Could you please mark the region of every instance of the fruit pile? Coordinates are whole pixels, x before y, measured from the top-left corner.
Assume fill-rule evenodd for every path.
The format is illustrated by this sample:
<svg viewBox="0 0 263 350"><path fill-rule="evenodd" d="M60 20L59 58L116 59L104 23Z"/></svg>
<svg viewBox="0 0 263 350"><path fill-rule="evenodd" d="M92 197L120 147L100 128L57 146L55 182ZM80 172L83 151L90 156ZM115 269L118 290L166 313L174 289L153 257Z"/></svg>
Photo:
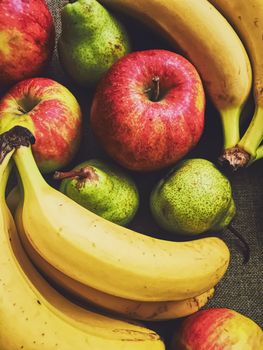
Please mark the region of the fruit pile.
<svg viewBox="0 0 263 350"><path fill-rule="evenodd" d="M237 211L230 182L221 165L235 170L248 167L263 157L263 124L261 108L263 92L261 58L263 7L262 1L186 0L151 1L135 0L77 0L66 3L59 13L62 29L55 46L56 30L48 4L43 0L2 0L0 4L0 331L0 350L72 349L113 350L188 350L224 349L263 350L263 332L259 325L248 317L228 308L207 308L231 263L229 248L220 235L226 228L237 235L244 245L245 263L249 260L249 243L233 228L232 221ZM201 156L189 157L204 135L208 99L220 115L223 140L216 165ZM141 24L167 41L167 48L135 49L134 40L122 16L128 16L134 25ZM140 210L142 201L147 201L152 221L162 234L147 234L134 230L133 221ZM180 322L173 330L172 341L163 338L148 321L170 321L176 319ZM70 84L62 83L50 77L50 61L57 50L60 64ZM245 132L241 133L241 119L252 88L255 107ZM90 136L99 147L102 157L90 158L83 145L90 143ZM147 197L142 198L141 183L149 181L149 174L158 178ZM91 102L88 112L69 86L80 89Z"/></svg>

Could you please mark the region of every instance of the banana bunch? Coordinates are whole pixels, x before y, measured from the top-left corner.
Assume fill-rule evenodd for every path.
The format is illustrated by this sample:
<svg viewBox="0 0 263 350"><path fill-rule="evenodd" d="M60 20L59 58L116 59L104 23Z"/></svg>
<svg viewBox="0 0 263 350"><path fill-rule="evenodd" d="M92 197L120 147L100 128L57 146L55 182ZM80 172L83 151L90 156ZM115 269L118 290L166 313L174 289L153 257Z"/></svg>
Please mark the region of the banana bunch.
<svg viewBox="0 0 263 350"><path fill-rule="evenodd" d="M17 187L11 192L7 198L7 203L14 213L16 225L23 245L33 263L35 264L43 275L62 292L65 291L75 299L77 298L82 304L90 304L112 313L127 317L132 319L157 321L177 318L189 315L197 311L207 303L214 293L214 287L200 295L185 300L175 301L153 302L143 302L117 297L95 289L80 283L64 274L55 268L45 260L35 251L27 238L23 228L22 211L22 201L18 202L20 196Z"/></svg>
<svg viewBox="0 0 263 350"><path fill-rule="evenodd" d="M26 236L23 228L22 213L22 202L18 187L15 187L9 194L6 200L10 210L14 215L17 228L23 245L31 260L42 274L54 285L59 289L62 293L66 291L68 295L75 299L79 300L83 304L91 304L102 309L118 315L127 317L132 319L156 321L165 320L184 317L198 311L202 307L203 307L214 294L214 287L198 296L196 296L185 300L156 302L144 302L117 297L84 285L62 273L41 257L33 248Z"/></svg>
<svg viewBox="0 0 263 350"><path fill-rule="evenodd" d="M87 210L47 184L41 174L36 164L29 146L21 146L16 151L13 156L23 187L22 219L24 233L34 250L46 261L62 273L82 284L118 297L141 301L172 301L187 299L202 294L215 286L223 276L229 263L229 250L223 241L215 237L199 239L191 242L174 242L155 239L149 236L143 235L108 221Z"/></svg>
<svg viewBox="0 0 263 350"><path fill-rule="evenodd" d="M45 260L35 251L27 238L23 228L22 211L22 201L15 211L15 221L22 243L30 258L44 276L62 292L65 291L73 298L79 300L82 304L86 305L90 304L112 313L132 319L157 321L177 318L186 316L197 311L208 302L214 293L214 287L198 296L196 296L185 300L175 301L151 302L144 302L126 299L114 296L80 283L64 274L55 268Z"/></svg>
<svg viewBox="0 0 263 350"><path fill-rule="evenodd" d="M229 265L230 255L228 247L221 239L214 237L203 238L186 242L165 241L135 232L106 220L89 211L47 184L37 166L31 151L31 136L28 131L22 134L22 139L7 145L8 137L0 135L0 283L0 326L5 324L5 331L0 330L0 350L21 349L86 349L95 350L164 349L164 345L157 333L143 326L100 314L99 309L131 319L148 320L163 320L190 315L205 305L214 292L214 288L223 277ZM263 65L261 61L263 6L260 0L209 0L150 0L99 0L102 4L130 14L158 31L173 44L180 47L201 74L207 93L220 113L224 138L224 157L235 167L243 166L256 159L263 157L263 118L262 114L263 94ZM20 178L19 203L13 204L14 216L6 204L5 191L11 167L14 162ZM256 109L250 125L244 136L240 137L239 123L241 113L253 84ZM64 292L84 306L79 306L63 296ZM12 142L17 137L12 134ZM97 311L89 311L95 306Z"/></svg>
<svg viewBox="0 0 263 350"><path fill-rule="evenodd" d="M4 156L1 148L0 181L0 262L0 279L1 283L0 296L0 346L1 350L21 349L40 350L64 349L63 350L81 349L100 350L104 349L125 350L139 349L143 350L150 349L160 350L164 349L164 344L156 333L142 326L101 315L78 306L67 299L50 286L34 267L22 247L13 218L6 204L5 197L5 189L11 166L10 159L15 149L11 150Z"/></svg>
<svg viewBox="0 0 263 350"><path fill-rule="evenodd" d="M183 0L153 0L149 1L137 0L99 0L102 4L126 13L145 23L160 33L178 48L178 46L195 66L201 75L205 88L215 106L220 113L224 137L224 145L221 159L226 161L235 169L246 166L258 159L263 158L263 145L261 145L263 138L263 66L262 62L263 2L259 0ZM254 115L244 135L240 136L239 124L240 120L240 114L250 92L253 86L255 108Z"/></svg>
<svg viewBox="0 0 263 350"><path fill-rule="evenodd" d="M163 349L163 344L157 334L148 329L89 311L91 306L133 319L148 320L165 320L189 315L199 310L213 295L215 286L224 275L229 263L229 250L223 241L215 237L199 239L191 242L171 242L159 240L135 232L106 220L90 212L47 184L41 174L33 157L29 139L30 131L18 126L4 134L12 134L12 140L16 139L14 148L5 156L0 168L0 198L1 252L2 266L0 278L3 283L0 307L1 317L7 329L14 330L14 318L17 337L11 337L6 331L0 338L0 349L6 349L24 347L38 349L40 343L48 350L57 345L66 350L74 345L81 350L85 343L91 344L90 349L128 349L132 346L141 349ZM14 161L20 176L21 193L19 203L12 203L16 223L5 201L5 188L11 165L11 156ZM65 292L84 306L77 306L63 296ZM13 132L18 130L26 130L21 142ZM51 285L57 286L56 291ZM0 153L4 154L1 146Z"/></svg>

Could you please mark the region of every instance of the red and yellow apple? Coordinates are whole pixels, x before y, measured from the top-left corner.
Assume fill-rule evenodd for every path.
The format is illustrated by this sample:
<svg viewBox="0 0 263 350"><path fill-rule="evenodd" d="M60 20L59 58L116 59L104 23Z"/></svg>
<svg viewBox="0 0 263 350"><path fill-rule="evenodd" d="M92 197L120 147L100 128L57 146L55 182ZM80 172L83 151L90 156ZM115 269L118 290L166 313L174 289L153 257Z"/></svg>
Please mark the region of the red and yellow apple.
<svg viewBox="0 0 263 350"><path fill-rule="evenodd" d="M184 319L173 339L172 350L258 350L263 349L263 333L261 328L251 319L233 310L226 308L211 308L202 310Z"/></svg>
<svg viewBox="0 0 263 350"><path fill-rule="evenodd" d="M54 28L53 19L49 10L44 0L1 0L0 5L0 87L6 86L29 77L37 76L46 65L51 57L54 47Z"/></svg>
<svg viewBox="0 0 263 350"><path fill-rule="evenodd" d="M43 173L51 172L67 165L72 159L77 151L82 133L81 129L82 119L81 110L78 102L72 93L65 87L59 83L53 80L45 78L34 78L21 81L12 87L0 101L0 133L7 131L16 125L24 126L32 132L36 140L35 144L32 147L33 153L40 169Z"/></svg>
<svg viewBox="0 0 263 350"><path fill-rule="evenodd" d="M137 171L150 171L160 169L172 165L188 153L198 142L202 134L204 126L205 95L200 77L194 66L182 56L170 51L157 49L139 51L128 54L116 62L108 71L98 85L93 100L91 110L90 123L93 133L106 152L121 165L129 169Z"/></svg>

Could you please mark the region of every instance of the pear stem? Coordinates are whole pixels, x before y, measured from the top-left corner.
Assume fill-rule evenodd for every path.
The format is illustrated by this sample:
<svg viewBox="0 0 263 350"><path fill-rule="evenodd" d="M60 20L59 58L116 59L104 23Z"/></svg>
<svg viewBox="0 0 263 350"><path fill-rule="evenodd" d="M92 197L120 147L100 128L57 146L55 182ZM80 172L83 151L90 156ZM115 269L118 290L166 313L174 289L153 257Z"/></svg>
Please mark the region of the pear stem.
<svg viewBox="0 0 263 350"><path fill-rule="evenodd" d="M76 178L82 180L87 179L87 178L91 180L97 180L98 178L98 177L93 168L89 166L85 166L87 167L80 168L79 170L73 170L66 172L62 172L56 171L54 174L53 178L58 180L62 180L68 178Z"/></svg>
<svg viewBox="0 0 263 350"><path fill-rule="evenodd" d="M250 258L250 247L249 245L243 236L230 224L227 228L232 233L241 241L244 247L244 255L243 264L249 263L248 262Z"/></svg>

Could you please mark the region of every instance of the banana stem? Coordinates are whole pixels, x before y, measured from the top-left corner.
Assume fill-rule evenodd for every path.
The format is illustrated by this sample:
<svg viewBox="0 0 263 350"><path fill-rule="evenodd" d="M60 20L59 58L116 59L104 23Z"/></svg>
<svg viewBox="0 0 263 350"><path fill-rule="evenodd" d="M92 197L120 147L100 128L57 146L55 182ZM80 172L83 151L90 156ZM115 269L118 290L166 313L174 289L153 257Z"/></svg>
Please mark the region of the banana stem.
<svg viewBox="0 0 263 350"><path fill-rule="evenodd" d="M5 201L5 192L6 184L8 180L9 175L11 171L12 166L10 160L15 150L14 147L11 151L6 154L2 161L0 165L0 201Z"/></svg>
<svg viewBox="0 0 263 350"><path fill-rule="evenodd" d="M235 108L223 110L220 111L222 125L224 141L224 150L231 148L235 146L236 146L240 139L239 123L241 111L241 107L235 107Z"/></svg>
<svg viewBox="0 0 263 350"><path fill-rule="evenodd" d="M221 164L225 164L231 167L232 170L236 170L240 168L242 168L248 165L250 161L250 155L245 151L237 146L225 150L221 156L219 157L219 161Z"/></svg>
<svg viewBox="0 0 263 350"><path fill-rule="evenodd" d="M22 144L29 142L33 142L34 138L33 136L27 129L17 126L5 132L0 135L0 170L1 186L3 186L4 181L3 179L7 180L11 167L11 166L7 167L8 164L16 149ZM3 195L5 196L4 190Z"/></svg>
<svg viewBox="0 0 263 350"><path fill-rule="evenodd" d="M233 170L237 170L239 168L245 167L249 162L251 157L249 153L239 145L240 139L239 121L240 119L241 109L242 108L238 107L233 109L221 111L221 117L223 130L224 140L224 150L219 158L220 163L229 165Z"/></svg>
<svg viewBox="0 0 263 350"><path fill-rule="evenodd" d="M262 141L263 137L263 108L257 105L253 117L250 123L248 128L245 133L241 139L238 143L238 146L248 153L252 159L253 158L256 157L257 150Z"/></svg>
<svg viewBox="0 0 263 350"><path fill-rule="evenodd" d="M27 187L32 188L39 189L40 186L46 187L46 183L39 170L32 153L31 148L30 146L20 146L16 151L13 156L15 162L19 172L22 182L24 189ZM25 193L27 192L26 190Z"/></svg>
<svg viewBox="0 0 263 350"><path fill-rule="evenodd" d="M17 139L17 134L12 132L14 131L12 129L10 130L5 132L0 135L0 164L1 164L9 152L10 152L19 146L19 142Z"/></svg>

